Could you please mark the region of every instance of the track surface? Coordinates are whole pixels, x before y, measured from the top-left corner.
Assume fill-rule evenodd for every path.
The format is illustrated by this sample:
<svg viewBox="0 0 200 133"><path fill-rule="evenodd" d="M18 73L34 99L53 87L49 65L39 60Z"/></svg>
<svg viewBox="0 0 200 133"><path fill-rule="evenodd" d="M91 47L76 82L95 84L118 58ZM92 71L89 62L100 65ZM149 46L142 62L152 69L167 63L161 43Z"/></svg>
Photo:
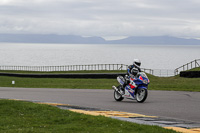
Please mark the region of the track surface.
<svg viewBox="0 0 200 133"><path fill-rule="evenodd" d="M143 103L138 103L135 101L125 99L121 102L116 102L113 97L113 90L103 90L81 89L60 89L38 88L16 88L0 87L0 98L13 99L19 99L35 101L47 102L60 103L74 105L78 106L87 107L106 109L117 111L121 111L133 113L137 113L147 115L159 116L164 117L179 119L187 121L196 122L200 123L200 92L186 92L178 91L180 92L174 91L150 91L146 101Z"/></svg>

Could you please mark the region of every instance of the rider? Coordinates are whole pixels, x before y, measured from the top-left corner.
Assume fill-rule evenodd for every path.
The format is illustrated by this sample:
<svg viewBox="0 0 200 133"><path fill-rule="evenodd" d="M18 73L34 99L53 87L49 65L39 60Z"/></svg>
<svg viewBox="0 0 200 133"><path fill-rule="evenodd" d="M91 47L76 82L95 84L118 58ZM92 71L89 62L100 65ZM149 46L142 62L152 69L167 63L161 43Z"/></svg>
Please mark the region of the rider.
<svg viewBox="0 0 200 133"><path fill-rule="evenodd" d="M134 68L138 69L139 72L141 72L140 65L141 65L141 61L138 59L134 59L133 64L134 65L129 65L127 70L127 74L130 76L132 75L131 72L132 74L131 70Z"/></svg>
<svg viewBox="0 0 200 133"><path fill-rule="evenodd" d="M133 64L134 65L129 65L127 71L127 75L125 75L125 83L123 85L122 89L123 93L122 91L123 94L126 86L127 85L130 83L130 77L134 78L137 77L138 73L141 72L140 65L141 65L141 61L138 59L134 59ZM115 88L117 87L113 86L111 87Z"/></svg>
<svg viewBox="0 0 200 133"><path fill-rule="evenodd" d="M138 59L134 59L133 64L134 65L129 65L127 71L127 75L125 77L125 83L123 84L123 88L124 90L125 86L129 84L130 82L129 78L130 80L130 77L134 78L137 77L138 73L141 72L140 65L141 65L141 61Z"/></svg>

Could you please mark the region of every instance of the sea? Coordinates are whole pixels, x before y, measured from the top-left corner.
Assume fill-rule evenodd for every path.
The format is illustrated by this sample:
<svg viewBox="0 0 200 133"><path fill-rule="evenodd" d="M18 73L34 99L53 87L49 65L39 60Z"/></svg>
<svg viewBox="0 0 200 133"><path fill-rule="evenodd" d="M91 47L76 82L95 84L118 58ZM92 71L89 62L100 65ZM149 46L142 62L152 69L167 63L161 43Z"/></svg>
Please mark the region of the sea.
<svg viewBox="0 0 200 133"><path fill-rule="evenodd" d="M52 66L75 65L102 64L124 64L128 65L132 64L134 59L140 59L142 63L141 67L151 69L175 69L183 65L196 59L200 59L200 45L143 45L137 44L139 45L121 44L41 44L19 43L0 43L0 66Z"/></svg>

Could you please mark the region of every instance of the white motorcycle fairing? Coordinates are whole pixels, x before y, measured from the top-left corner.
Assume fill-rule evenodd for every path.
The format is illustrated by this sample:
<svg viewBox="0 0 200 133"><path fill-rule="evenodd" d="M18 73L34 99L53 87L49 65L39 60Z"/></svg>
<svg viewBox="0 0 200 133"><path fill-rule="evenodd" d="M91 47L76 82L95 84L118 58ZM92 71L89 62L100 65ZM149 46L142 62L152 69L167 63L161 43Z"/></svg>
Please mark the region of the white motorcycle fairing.
<svg viewBox="0 0 200 133"><path fill-rule="evenodd" d="M147 97L148 93L147 89L148 87L149 82L150 82L148 78L144 72L140 72L138 76L139 77L133 78L127 76L127 75L125 76L126 80L121 76L119 76L117 77L117 81L118 81L120 85L117 87L113 86L112 88L115 90L114 93L114 99L117 101L121 101L125 98L132 99L132 100L136 99L137 101L137 102L141 103L145 101ZM123 87L124 83L128 81L129 83L125 86L124 90Z"/></svg>

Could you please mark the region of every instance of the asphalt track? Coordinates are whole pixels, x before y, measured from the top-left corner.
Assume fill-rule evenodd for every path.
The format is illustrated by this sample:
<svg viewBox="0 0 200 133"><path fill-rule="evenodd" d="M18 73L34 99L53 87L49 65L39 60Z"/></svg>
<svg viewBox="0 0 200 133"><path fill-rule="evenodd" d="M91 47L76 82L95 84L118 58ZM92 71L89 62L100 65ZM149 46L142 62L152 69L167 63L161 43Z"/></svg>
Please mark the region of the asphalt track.
<svg viewBox="0 0 200 133"><path fill-rule="evenodd" d="M113 90L79 89L60 89L38 88L18 88L0 87L0 98L7 99L19 99L33 101L47 102L56 103L68 104L77 106L95 108L106 109L110 110L127 112L134 113L139 113L139 114L155 116L162 117L177 119L187 121L200 123L200 92L195 92L173 91L149 91L147 100L143 103L137 103L136 101L132 100L125 99L121 102L116 102L113 97Z"/></svg>

